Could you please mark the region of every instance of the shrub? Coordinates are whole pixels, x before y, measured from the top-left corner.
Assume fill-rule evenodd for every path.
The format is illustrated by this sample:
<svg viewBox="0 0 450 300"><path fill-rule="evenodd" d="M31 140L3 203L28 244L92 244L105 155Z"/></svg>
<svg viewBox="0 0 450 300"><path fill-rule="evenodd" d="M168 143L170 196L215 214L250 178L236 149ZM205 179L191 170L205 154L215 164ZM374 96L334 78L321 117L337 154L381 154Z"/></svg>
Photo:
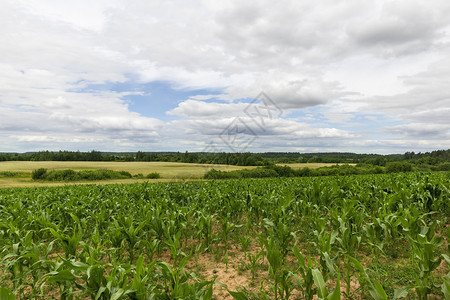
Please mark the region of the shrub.
<svg viewBox="0 0 450 300"><path fill-rule="evenodd" d="M120 171L119 174L123 176L125 178L132 178L131 172L130 174L128 171ZM114 172L113 170L112 172Z"/></svg>
<svg viewBox="0 0 450 300"><path fill-rule="evenodd" d="M17 172L6 171L2 171L1 173L0 171L0 176L3 177L15 177L19 175L19 173Z"/></svg>
<svg viewBox="0 0 450 300"><path fill-rule="evenodd" d="M205 174L204 177L206 179L228 179L249 178L262 178L275 177L279 177L278 173L274 170L270 168L263 168L259 167L252 169L246 169L230 171L223 171L212 169Z"/></svg>
<svg viewBox="0 0 450 300"><path fill-rule="evenodd" d="M53 170L49 172L45 169L40 169L33 171L32 179L38 179L52 181L68 181L87 180L96 181L94 180L117 179L123 179L132 178L132 176L129 172L125 171L121 171L105 170L106 169L98 170L85 170L77 172L71 169L61 170Z"/></svg>
<svg viewBox="0 0 450 300"><path fill-rule="evenodd" d="M41 169L34 170L32 173L32 179L34 180L45 179L46 173L47 173L47 169L43 168L39 168Z"/></svg>
<svg viewBox="0 0 450 300"><path fill-rule="evenodd" d="M65 170L53 170L47 173L44 179L50 181L74 181L78 179L77 173L73 170L72 169L69 169Z"/></svg>
<svg viewBox="0 0 450 300"><path fill-rule="evenodd" d="M212 169L211 169L204 175L204 179L225 179L238 178L236 173L229 172Z"/></svg>
<svg viewBox="0 0 450 300"><path fill-rule="evenodd" d="M295 170L295 175L300 177L304 177L311 176L311 169L307 167L302 168L297 170Z"/></svg>
<svg viewBox="0 0 450 300"><path fill-rule="evenodd" d="M280 166L274 165L267 168L273 169L280 177L292 177L296 175L294 170L290 167L285 165L286 166Z"/></svg>
<svg viewBox="0 0 450 300"><path fill-rule="evenodd" d="M156 172L151 172L153 173L149 173L146 177L146 178L151 179L158 179L160 178L160 174Z"/></svg>
<svg viewBox="0 0 450 300"><path fill-rule="evenodd" d="M439 164L436 166L438 171L450 171L450 162L446 162Z"/></svg>
<svg viewBox="0 0 450 300"><path fill-rule="evenodd" d="M410 163L404 162L390 162L386 164L386 171L387 173L404 172L408 172L412 171L412 166Z"/></svg>
<svg viewBox="0 0 450 300"><path fill-rule="evenodd" d="M252 169L246 169L233 171L231 172L235 172L241 176L239 177L246 178L263 178L274 177L278 177L279 175L274 169L268 168L258 168L260 167Z"/></svg>

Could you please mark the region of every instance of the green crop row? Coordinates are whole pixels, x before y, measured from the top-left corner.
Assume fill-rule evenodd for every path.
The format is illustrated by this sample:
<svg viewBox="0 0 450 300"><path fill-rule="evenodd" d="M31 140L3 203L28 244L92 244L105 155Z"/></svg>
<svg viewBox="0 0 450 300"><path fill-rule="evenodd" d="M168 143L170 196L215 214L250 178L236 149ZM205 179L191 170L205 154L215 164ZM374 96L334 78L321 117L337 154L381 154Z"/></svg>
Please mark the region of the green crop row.
<svg viewBox="0 0 450 300"><path fill-rule="evenodd" d="M118 185L93 185L38 188L0 189L0 299L217 299L219 290L226 292L236 299L381 299L427 299L431 296L448 299L450 287L449 257L450 173L437 172L333 177L248 179L220 181ZM248 277L249 284L231 289L226 283L204 273L214 274L213 270L202 270L202 257L209 257L226 265L226 272L237 270Z"/></svg>

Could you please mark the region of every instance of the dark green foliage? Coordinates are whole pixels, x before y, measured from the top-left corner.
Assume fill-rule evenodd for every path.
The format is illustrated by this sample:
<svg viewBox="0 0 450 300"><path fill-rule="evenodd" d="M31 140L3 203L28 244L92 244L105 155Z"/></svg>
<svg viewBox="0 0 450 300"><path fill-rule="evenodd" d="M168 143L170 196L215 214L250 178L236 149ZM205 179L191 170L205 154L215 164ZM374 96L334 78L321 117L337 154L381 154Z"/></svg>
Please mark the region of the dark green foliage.
<svg viewBox="0 0 450 300"><path fill-rule="evenodd" d="M408 172L413 171L412 165L406 162L394 162L387 164L387 167L383 167L366 164L359 164L356 166L346 165L335 165L327 167L314 168L308 168L294 169L288 166L270 165L249 170L249 169L229 171L220 171L213 169L207 172L204 176L205 179L226 179L249 178L282 177L304 177L327 176L340 176L357 175L378 174L387 173ZM422 171L430 171L428 167Z"/></svg>
<svg viewBox="0 0 450 300"><path fill-rule="evenodd" d="M434 170L437 171L450 171L450 162L443 162L445 163L438 164L435 168Z"/></svg>
<svg viewBox="0 0 450 300"><path fill-rule="evenodd" d="M409 172L413 170L413 168L411 164L407 162L391 162L386 164L386 171L387 173L404 172Z"/></svg>
<svg viewBox="0 0 450 300"><path fill-rule="evenodd" d="M387 155L373 154L339 153L309 153L287 152L245 153L229 153L187 152L183 153L179 152L100 152L94 150L90 152L68 151L45 151L30 153L0 153L0 161L157 161L212 164L220 164L250 166L266 166L271 164L298 163L357 163L383 167L390 162L403 162L407 161L415 166L422 166L420 170L424 171L437 170L448 170L448 167L438 167L442 164L450 162L450 149L421 153L407 152L403 154L391 154Z"/></svg>
<svg viewBox="0 0 450 300"><path fill-rule="evenodd" d="M20 175L20 173L18 172L3 171L1 172L0 173L0 177L16 177Z"/></svg>
<svg viewBox="0 0 450 300"><path fill-rule="evenodd" d="M153 173L149 173L146 177L146 178L151 179L158 179L160 178L160 174L156 172L151 172Z"/></svg>
<svg viewBox="0 0 450 300"><path fill-rule="evenodd" d="M230 171L223 171L212 169L205 174L204 177L206 179L227 179L250 178L256 178L277 177L279 176L275 170L266 168L256 168L254 169L246 169Z"/></svg>
<svg viewBox="0 0 450 300"><path fill-rule="evenodd" d="M132 176L129 172L125 171L117 171L101 169L102 170L85 170L77 172L71 169L61 170L55 170L47 171L47 169L39 169L32 172L32 179L36 180L57 181L75 181L86 180L93 181L97 180L116 179L123 179L132 178Z"/></svg>
<svg viewBox="0 0 450 300"><path fill-rule="evenodd" d="M34 170L32 173L32 179L35 180L44 179L47 173L47 169L41 168L40 169Z"/></svg>

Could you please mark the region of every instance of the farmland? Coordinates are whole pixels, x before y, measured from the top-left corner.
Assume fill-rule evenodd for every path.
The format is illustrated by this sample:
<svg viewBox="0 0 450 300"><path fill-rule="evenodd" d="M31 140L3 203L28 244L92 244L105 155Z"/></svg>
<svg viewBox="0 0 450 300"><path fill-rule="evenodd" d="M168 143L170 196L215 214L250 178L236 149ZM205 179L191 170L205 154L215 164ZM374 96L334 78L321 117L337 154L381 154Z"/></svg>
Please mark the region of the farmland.
<svg viewBox="0 0 450 300"><path fill-rule="evenodd" d="M6 172L6 171L22 173L24 175L13 178L7 177L0 178L0 187L44 186L53 185L63 185L68 183L35 182L31 180L31 175L32 171L40 168L44 168L50 170L55 170L72 169L77 171L84 170L91 170L104 169L118 171L125 171L129 172L133 175L142 174L147 174L153 172L158 172L161 176L161 181L175 181L183 179L197 179L202 177L204 173L212 167L212 165L193 164L185 163L157 162L55 162L51 161L45 162L34 162L22 161L16 162L13 161L9 162L0 162L0 172ZM214 165L214 168L222 170L238 170L245 167L222 165ZM138 179L131 179L127 180L117 180L107 181L110 183L119 183L142 182L146 180Z"/></svg>
<svg viewBox="0 0 450 300"><path fill-rule="evenodd" d="M162 178L155 181L178 181L188 179L201 179L205 173L212 168L223 171L227 171L240 170L246 168L255 168L253 167L248 167L229 165L180 163L176 162L94 162L84 161L76 162L66 161L62 162L52 161L6 161L0 163L0 187L54 186L68 184L64 182L38 182L30 180L32 171L42 168L50 170L55 170L72 169L77 171L84 170L94 170L101 169L130 172L132 175L145 174L156 172L160 174ZM296 168L304 167L313 168L334 165L329 163L305 163L303 164L292 164ZM107 183L121 183L144 182L149 180L137 179L133 178L124 180L111 180ZM14 176L1 176L2 172L18 173Z"/></svg>
<svg viewBox="0 0 450 300"><path fill-rule="evenodd" d="M13 292L17 299L200 299L381 299L404 298L411 299L448 298L450 285L449 258L450 173L435 172L311 178L280 178L171 183L147 183L26 188L0 188L0 245L1 255L0 286Z"/></svg>

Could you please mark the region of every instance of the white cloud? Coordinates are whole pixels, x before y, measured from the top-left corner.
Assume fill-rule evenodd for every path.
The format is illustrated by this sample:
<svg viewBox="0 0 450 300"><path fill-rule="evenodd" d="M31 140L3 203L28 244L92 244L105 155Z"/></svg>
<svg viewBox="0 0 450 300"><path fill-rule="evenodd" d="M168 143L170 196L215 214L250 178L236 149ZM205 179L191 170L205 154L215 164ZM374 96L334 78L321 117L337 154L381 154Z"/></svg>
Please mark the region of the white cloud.
<svg viewBox="0 0 450 300"><path fill-rule="evenodd" d="M179 103L177 107L167 113L170 115L176 115L193 118L212 118L220 116L224 117L225 116L232 117L237 115L244 111L248 104L244 103L219 103L191 100L190 99L183 102Z"/></svg>
<svg viewBox="0 0 450 300"><path fill-rule="evenodd" d="M428 140L438 139L445 140L450 140L450 124L445 125L439 124L425 124L415 123L417 124L399 125L385 128L389 133L396 134L404 135L408 137L418 137L422 139L426 138Z"/></svg>
<svg viewBox="0 0 450 300"><path fill-rule="evenodd" d="M447 16L450 6L447 1L434 1L433 5L420 1L386 1L379 8L363 19L352 22L348 28L349 35L359 44L365 47L368 47L382 55L391 55L400 56L425 51L435 45L435 41L443 34L439 31L448 24Z"/></svg>
<svg viewBox="0 0 450 300"><path fill-rule="evenodd" d="M63 149L67 144L95 148L97 140L102 146L116 149L137 148L163 141L167 147L177 150L179 145L200 146L206 138L225 129L234 117L247 117L243 111L248 104L238 99L255 97L263 90L285 114L281 119L267 121L272 126L264 132L255 144L255 149L273 148L300 149L341 149L370 149L376 138L386 142L386 151L404 149L402 141L411 142L410 147L431 147L431 139L441 138L440 146L448 144L449 81L450 25L448 18L450 4L447 0L343 1L327 0L319 2L286 0L281 2L263 1L147 1L101 0L94 3L85 0L68 3L54 0L6 1L0 3L0 143L16 150L50 146ZM124 97L135 91L113 92L86 88L98 84L123 82L133 80L143 84L152 81L169 81L176 90L204 89L220 91L220 95L195 95L168 110L167 115L178 120L163 123L161 114L150 118L131 111ZM364 136L329 124L347 125L357 113L382 115L373 123L388 120L400 125L385 124L384 129L374 129L374 136ZM291 112L309 112L311 121L323 114L324 119L314 125L285 117ZM188 140L178 132L188 132L191 136Z"/></svg>
<svg viewBox="0 0 450 300"><path fill-rule="evenodd" d="M448 83L450 79L450 61L448 58L431 65L426 71L403 78L406 85L411 86L407 92L385 97L374 97L369 104L370 109L374 109L379 112L390 115L394 115L403 121L416 123L449 124L448 118L446 113L450 108L450 92L448 89Z"/></svg>

